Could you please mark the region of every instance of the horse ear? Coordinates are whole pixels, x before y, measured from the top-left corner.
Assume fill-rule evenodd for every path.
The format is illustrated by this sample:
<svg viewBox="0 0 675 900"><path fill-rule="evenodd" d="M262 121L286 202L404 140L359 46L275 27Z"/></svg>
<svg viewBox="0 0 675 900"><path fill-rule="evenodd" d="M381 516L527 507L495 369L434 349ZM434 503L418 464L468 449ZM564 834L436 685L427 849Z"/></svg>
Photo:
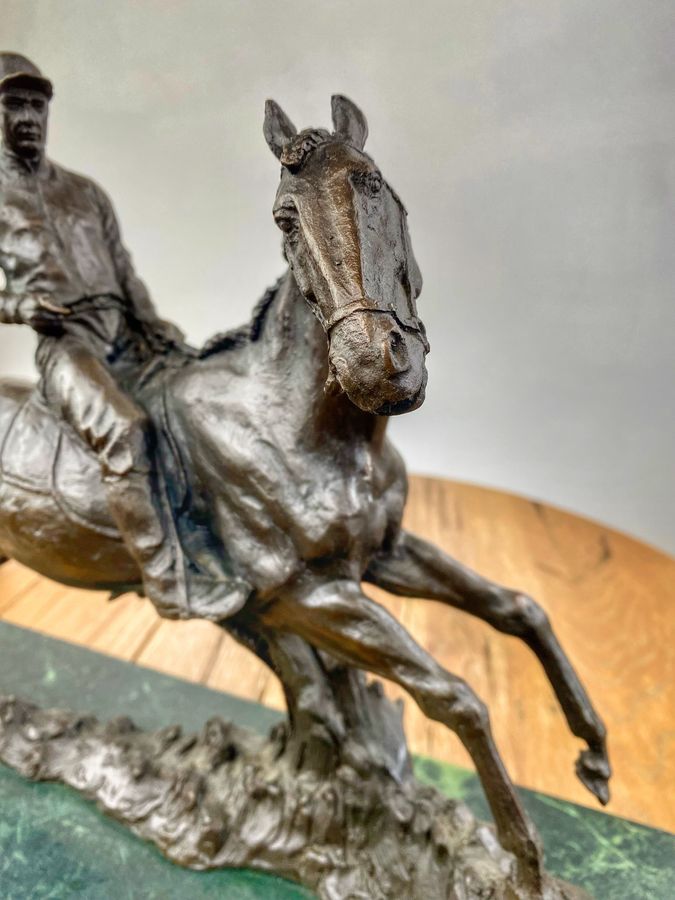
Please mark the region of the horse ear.
<svg viewBox="0 0 675 900"><path fill-rule="evenodd" d="M350 143L359 150L363 150L368 133L368 126L365 116L354 103L343 95L333 95L331 99L332 117L335 132L347 138Z"/></svg>
<svg viewBox="0 0 675 900"><path fill-rule="evenodd" d="M274 100L268 99L265 105L264 136L270 148L277 158L280 158L284 148L297 133L297 130L291 121L281 108Z"/></svg>

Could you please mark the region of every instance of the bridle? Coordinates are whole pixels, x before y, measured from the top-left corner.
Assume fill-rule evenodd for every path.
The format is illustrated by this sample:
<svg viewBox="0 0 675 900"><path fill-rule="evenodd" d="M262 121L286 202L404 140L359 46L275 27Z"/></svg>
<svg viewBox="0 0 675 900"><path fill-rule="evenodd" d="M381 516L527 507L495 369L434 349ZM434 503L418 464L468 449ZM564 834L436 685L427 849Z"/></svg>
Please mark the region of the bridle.
<svg viewBox="0 0 675 900"><path fill-rule="evenodd" d="M428 352L429 346L424 325L420 318L412 315L409 320L402 320L392 303L388 309L382 309L373 301L366 298L350 302L335 310L331 316L323 322L325 330L329 337L333 328L353 315L360 313L378 315L389 315L394 319L401 329L420 338Z"/></svg>

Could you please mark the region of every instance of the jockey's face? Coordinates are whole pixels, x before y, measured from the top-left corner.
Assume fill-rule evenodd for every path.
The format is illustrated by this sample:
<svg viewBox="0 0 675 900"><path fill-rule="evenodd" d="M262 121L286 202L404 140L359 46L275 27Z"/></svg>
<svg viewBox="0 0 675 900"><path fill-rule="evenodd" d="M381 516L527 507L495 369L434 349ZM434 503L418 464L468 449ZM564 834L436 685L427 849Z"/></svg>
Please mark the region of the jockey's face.
<svg viewBox="0 0 675 900"><path fill-rule="evenodd" d="M48 112L48 98L38 90L8 87L0 95L1 132L4 145L11 153L28 162L38 163L44 154L47 134Z"/></svg>

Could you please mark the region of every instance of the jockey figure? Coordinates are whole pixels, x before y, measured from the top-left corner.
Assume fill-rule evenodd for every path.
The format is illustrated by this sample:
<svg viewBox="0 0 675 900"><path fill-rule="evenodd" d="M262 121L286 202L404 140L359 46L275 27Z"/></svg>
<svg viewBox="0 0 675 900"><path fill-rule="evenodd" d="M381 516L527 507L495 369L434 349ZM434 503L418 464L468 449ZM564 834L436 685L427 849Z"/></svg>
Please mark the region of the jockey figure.
<svg viewBox="0 0 675 900"><path fill-rule="evenodd" d="M142 574L145 592L163 615L181 618L190 614L182 556L169 514L163 507L150 458L151 429L147 415L121 384L126 357L132 355L130 333L142 334L152 352L166 352L181 343L182 335L174 326L159 319L145 287L135 273L128 253L123 245L113 207L103 190L94 182L52 163L45 154L49 102L53 93L52 85L27 58L11 53L0 53L0 267L4 272L5 287L0 291L0 322L30 325L40 335L36 359L41 377L40 387L45 403L73 428L100 461L110 512Z"/></svg>

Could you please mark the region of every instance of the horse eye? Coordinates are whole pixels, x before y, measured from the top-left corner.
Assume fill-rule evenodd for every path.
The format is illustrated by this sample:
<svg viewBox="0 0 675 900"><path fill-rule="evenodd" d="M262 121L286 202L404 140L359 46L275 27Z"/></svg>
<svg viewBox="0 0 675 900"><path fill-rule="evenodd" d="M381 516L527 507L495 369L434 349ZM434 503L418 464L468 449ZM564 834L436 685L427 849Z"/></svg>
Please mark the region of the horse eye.
<svg viewBox="0 0 675 900"><path fill-rule="evenodd" d="M383 182L382 177L379 172L374 172L369 175L368 182L368 186L371 192L375 194L379 193L381 191Z"/></svg>

